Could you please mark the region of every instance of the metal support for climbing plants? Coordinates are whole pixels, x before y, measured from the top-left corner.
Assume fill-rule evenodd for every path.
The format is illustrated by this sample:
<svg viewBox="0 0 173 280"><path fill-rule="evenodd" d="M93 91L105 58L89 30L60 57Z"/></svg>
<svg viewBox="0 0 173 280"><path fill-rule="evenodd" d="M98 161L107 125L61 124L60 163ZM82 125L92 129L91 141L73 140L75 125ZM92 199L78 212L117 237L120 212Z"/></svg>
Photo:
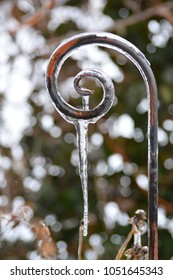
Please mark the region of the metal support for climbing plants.
<svg viewBox="0 0 173 280"><path fill-rule="evenodd" d="M47 87L55 107L62 117L68 121L74 123L79 134L78 142L80 154L80 171L84 201L84 222L85 224L84 235L87 235L87 221L88 223L87 204L88 200L87 195L87 173L86 152L87 148L86 143L88 123L94 123L105 114L112 107L114 96L114 88L111 80L107 75L96 69L88 69L81 72L75 77L74 84L76 90L82 97L83 105L83 109L78 109L68 104L61 95L57 83L57 79L62 66L66 59L77 49L84 47L82 46L97 45L112 49L121 53L133 62L141 73L145 84L149 106L148 107L148 183L149 187L148 192L148 237L149 259L158 259L158 241L157 222L158 200L158 155L157 132L157 125L158 119L157 112L158 108L157 93L157 88L154 76L149 63L141 51L128 41L116 35L109 33L98 32L96 33L83 33L72 37L57 47L57 48L51 56L48 66L47 75ZM89 109L89 97L92 93L92 91L80 87L79 82L85 76L96 77L102 85L104 93L103 99L98 106L92 109Z"/></svg>

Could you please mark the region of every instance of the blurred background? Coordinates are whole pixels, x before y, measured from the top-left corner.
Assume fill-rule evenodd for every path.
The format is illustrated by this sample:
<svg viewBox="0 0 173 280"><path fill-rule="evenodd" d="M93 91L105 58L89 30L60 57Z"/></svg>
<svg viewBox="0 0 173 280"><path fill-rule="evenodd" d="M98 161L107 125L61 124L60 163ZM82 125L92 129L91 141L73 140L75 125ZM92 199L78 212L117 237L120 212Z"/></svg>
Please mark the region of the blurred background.
<svg viewBox="0 0 173 280"><path fill-rule="evenodd" d="M63 0L5 0L0 2L0 151L0 259L77 259L78 242L80 221L83 216L83 200L78 168L78 157L75 127L66 121L55 111L45 85L45 75L49 57L55 48L65 39L82 32L107 31L121 36L137 46L145 55L150 62L157 81L159 96L159 130L158 134L159 150L159 259L171 259L173 252L173 94L173 1L149 0L99 0L95 1ZM73 88L73 79L80 70L93 66L107 73L114 83L117 101L109 112L95 124L89 125L88 150L89 200L89 234L83 241L83 259L114 259L121 245L131 229L128 220L138 208L147 211L147 117L148 103L143 81L136 67L121 54L104 48L90 46L76 52L63 65L59 79L59 85L63 98L72 106L80 106L81 100ZM90 102L92 108L102 99L102 90L95 80L85 80L85 86L95 91ZM142 244L147 246L147 224L142 239Z"/></svg>

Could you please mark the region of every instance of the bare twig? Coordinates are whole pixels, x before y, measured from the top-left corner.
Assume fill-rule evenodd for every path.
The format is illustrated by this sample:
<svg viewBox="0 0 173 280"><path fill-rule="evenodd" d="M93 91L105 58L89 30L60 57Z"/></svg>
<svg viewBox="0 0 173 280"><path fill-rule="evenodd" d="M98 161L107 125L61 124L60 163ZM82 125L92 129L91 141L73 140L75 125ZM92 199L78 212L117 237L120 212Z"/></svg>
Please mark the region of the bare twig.
<svg viewBox="0 0 173 280"><path fill-rule="evenodd" d="M134 216L133 217L129 219L129 223L132 224L132 228L126 239L120 248L117 255L115 259L118 260L120 260L127 246L133 235L136 237L136 235L138 235L136 239L135 237L134 240L134 246L139 248L140 247L141 249L141 243L140 236L138 236L142 233L142 229L144 225L146 218L146 212L143 210L140 209L136 211ZM140 252L142 257L143 253ZM133 251L132 249L130 252ZM139 251L138 249L137 252ZM145 249L144 251L146 251Z"/></svg>
<svg viewBox="0 0 173 280"><path fill-rule="evenodd" d="M78 260L81 260L82 258L82 252L83 238L83 220L81 220L79 228L79 237L78 252Z"/></svg>
<svg viewBox="0 0 173 280"><path fill-rule="evenodd" d="M120 248L116 257L115 260L120 260L126 248L132 237L135 233L135 230L133 226L132 228L126 239Z"/></svg>
<svg viewBox="0 0 173 280"><path fill-rule="evenodd" d="M38 254L43 258L46 259L55 259L57 254L57 249L56 244L53 239L52 239L50 230L49 229L43 222L39 222L38 224L33 225L32 229L35 235L36 235L37 245Z"/></svg>
<svg viewBox="0 0 173 280"><path fill-rule="evenodd" d="M135 13L140 11L141 9L141 1L126 0L123 1L123 2L126 7L132 11L135 12Z"/></svg>

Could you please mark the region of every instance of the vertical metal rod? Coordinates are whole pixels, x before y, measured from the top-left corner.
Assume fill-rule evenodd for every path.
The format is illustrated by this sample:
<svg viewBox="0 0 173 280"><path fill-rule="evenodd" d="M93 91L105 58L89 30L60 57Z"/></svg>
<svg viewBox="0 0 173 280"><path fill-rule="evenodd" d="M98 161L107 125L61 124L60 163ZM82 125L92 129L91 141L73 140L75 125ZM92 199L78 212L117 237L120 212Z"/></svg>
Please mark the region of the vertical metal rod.
<svg viewBox="0 0 173 280"><path fill-rule="evenodd" d="M59 113L67 120L71 122L81 119L87 120L94 123L96 121L101 109L106 108L103 102L93 109L87 110L79 110L67 104L61 96L57 83L57 79L61 68L64 62L75 50L87 45L97 45L113 49L121 53L131 60L136 66L142 75L145 85L149 104L148 113L148 180L149 184L148 199L148 223L149 227L148 234L149 259L158 259L158 241L157 222L158 200L158 159L157 129L158 122L157 109L158 111L157 89L155 79L149 63L139 49L126 40L116 35L109 33L97 32L99 33L83 33L72 37L68 40L64 42L55 50L50 59L47 74L47 87L54 104Z"/></svg>

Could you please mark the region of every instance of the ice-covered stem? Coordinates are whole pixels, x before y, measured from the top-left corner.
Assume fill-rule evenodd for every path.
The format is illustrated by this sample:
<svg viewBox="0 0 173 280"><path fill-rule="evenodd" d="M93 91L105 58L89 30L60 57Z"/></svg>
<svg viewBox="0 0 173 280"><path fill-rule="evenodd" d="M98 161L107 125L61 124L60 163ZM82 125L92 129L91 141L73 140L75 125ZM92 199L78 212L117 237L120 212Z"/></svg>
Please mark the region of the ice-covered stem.
<svg viewBox="0 0 173 280"><path fill-rule="evenodd" d="M131 218L130 218L128 222L131 224L132 224L132 228L134 228L134 246L138 245L141 246L141 236L145 222L146 218L147 220L146 213L144 210L140 209L138 209L135 213L135 215Z"/></svg>
<svg viewBox="0 0 173 280"><path fill-rule="evenodd" d="M144 210L140 209L138 209L133 217L128 220L129 223L132 224L132 228L128 235L126 239L120 248L117 255L115 259L118 260L120 260L127 246L133 235L134 235L134 246L138 246L141 247L141 235L143 227L145 223L146 217L146 213ZM129 250L131 250L130 248Z"/></svg>
<svg viewBox="0 0 173 280"><path fill-rule="evenodd" d="M82 252L83 238L83 218L80 222L79 231L79 237L78 252L78 260L81 260L82 258Z"/></svg>

